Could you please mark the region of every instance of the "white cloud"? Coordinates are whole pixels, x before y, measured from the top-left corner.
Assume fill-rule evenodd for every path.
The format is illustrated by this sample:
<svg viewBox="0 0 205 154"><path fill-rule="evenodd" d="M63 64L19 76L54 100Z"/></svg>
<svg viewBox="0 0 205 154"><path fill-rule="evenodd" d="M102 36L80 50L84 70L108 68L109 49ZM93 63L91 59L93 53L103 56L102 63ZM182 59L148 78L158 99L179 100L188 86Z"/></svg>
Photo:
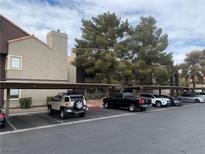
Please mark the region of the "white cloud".
<svg viewBox="0 0 205 154"><path fill-rule="evenodd" d="M192 0L130 0L66 0L56 1L57 4L53 5L45 0L0 0L0 14L5 16L30 33L34 33L36 36L45 41L47 32L51 30L55 30L60 29L68 34L68 43L69 47L68 52L69 54L71 49L75 44L75 38L80 37L81 33L80 26L81 28L81 19L84 18L90 19L91 17L107 11L116 12L124 21L127 17L131 24L137 24L140 16L151 15L155 17L158 21L157 25L163 29L169 36L170 43L167 51L174 52L175 63L181 63L186 53L195 50L199 50L205 48L205 14L202 12L205 12L205 0L199 0L196 1Z"/></svg>

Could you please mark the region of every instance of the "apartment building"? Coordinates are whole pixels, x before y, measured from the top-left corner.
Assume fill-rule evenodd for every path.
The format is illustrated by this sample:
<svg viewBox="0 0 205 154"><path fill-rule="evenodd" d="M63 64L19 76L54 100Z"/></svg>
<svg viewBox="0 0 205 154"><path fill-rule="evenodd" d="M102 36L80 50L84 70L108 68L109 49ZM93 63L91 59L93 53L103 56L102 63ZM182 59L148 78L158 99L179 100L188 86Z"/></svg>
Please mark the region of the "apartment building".
<svg viewBox="0 0 205 154"><path fill-rule="evenodd" d="M0 80L7 81L37 82L62 83L75 82L75 78L69 81L68 76L68 70L69 68L67 62L67 41L68 35L59 31L52 31L47 34L47 41L46 43L40 40L33 35L29 34L19 27L4 17L0 15L0 74ZM28 97L32 97L32 106L40 106L46 104L46 99L48 96L52 96L63 90L31 90L15 89L11 89L11 94L10 107L19 107L19 98ZM0 105L2 106L5 99L5 91L0 90ZM76 69L72 68L74 72L75 75L75 70Z"/></svg>

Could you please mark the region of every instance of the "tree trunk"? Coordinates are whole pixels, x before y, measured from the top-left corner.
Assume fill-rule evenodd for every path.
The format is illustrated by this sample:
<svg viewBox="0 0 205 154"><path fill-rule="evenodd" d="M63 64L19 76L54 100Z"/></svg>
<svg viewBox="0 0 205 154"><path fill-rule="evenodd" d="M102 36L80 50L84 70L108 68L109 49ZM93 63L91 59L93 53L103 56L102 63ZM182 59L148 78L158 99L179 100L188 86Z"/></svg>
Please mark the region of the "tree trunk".
<svg viewBox="0 0 205 154"><path fill-rule="evenodd" d="M197 87L196 86L195 80L195 76L194 75L191 77L192 79L193 88Z"/></svg>

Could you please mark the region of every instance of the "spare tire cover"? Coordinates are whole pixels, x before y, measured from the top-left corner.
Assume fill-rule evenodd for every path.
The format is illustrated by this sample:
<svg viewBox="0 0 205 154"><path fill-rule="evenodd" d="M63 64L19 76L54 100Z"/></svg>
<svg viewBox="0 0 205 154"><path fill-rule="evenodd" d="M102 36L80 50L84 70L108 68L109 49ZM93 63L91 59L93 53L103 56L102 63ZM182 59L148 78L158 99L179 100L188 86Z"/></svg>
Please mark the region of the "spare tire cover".
<svg viewBox="0 0 205 154"><path fill-rule="evenodd" d="M83 101L81 100L76 100L74 104L75 109L77 110L81 110L82 109L84 105L83 106Z"/></svg>

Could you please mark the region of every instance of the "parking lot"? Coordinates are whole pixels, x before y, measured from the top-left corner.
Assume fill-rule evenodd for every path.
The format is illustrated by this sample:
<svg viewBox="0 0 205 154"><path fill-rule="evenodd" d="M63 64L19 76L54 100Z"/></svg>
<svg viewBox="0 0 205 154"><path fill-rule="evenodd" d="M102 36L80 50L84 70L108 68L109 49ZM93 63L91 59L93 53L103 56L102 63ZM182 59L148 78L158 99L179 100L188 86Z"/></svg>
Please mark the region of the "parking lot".
<svg viewBox="0 0 205 154"><path fill-rule="evenodd" d="M145 114L148 112L164 110L177 108L181 108L179 107L172 107L162 108L152 107L143 112L139 112L133 113L123 109L107 109L101 108L98 110L89 110L86 115L86 116L82 118L77 116L77 115L70 116L65 119L60 119L59 114L49 115L45 112L46 113L36 113L32 114L20 115L10 116L6 123L6 124L5 128L1 129L0 130L0 134L10 133L15 132L33 129L39 129L47 127L51 127L71 123L82 122L91 120L95 120L112 117L115 116L120 116L132 114ZM194 105L189 103L184 103L184 106L189 105Z"/></svg>

